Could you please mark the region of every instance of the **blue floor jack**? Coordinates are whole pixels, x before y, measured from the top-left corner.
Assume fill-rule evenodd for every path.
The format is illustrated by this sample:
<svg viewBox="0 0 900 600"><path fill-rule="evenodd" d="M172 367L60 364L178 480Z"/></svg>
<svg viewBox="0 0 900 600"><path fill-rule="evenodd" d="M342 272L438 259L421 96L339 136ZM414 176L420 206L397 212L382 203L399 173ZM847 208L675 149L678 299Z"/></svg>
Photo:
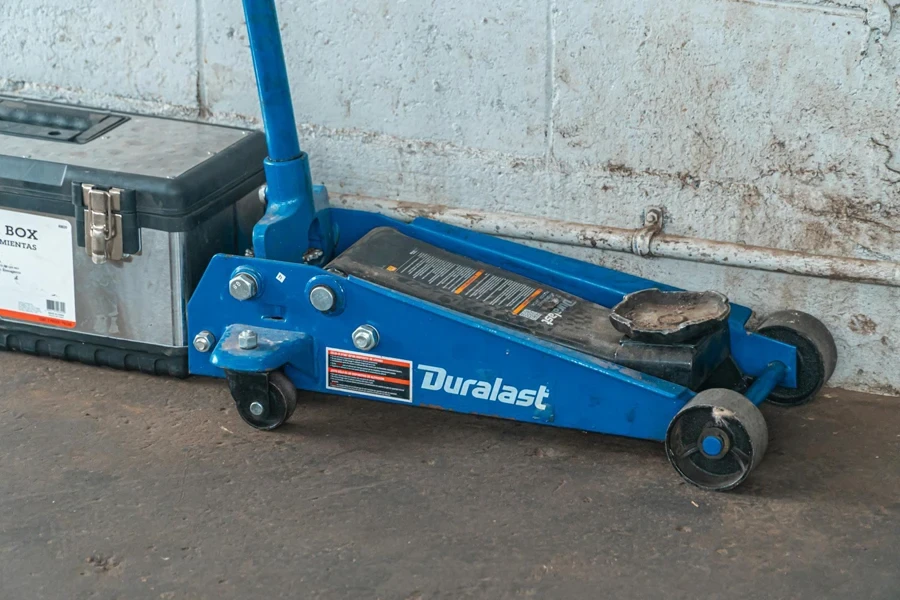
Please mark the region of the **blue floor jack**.
<svg viewBox="0 0 900 600"><path fill-rule="evenodd" d="M835 343L823 324L807 314L788 310L770 316L754 333L745 329L752 312L715 292L691 292L427 219L404 223L373 213L329 207L325 187L312 185L307 154L300 151L274 0L243 0L268 147L266 213L253 229L253 256L215 255L188 305L188 323L193 342L188 363L193 374L227 379L239 415L254 428L272 430L287 421L297 405L297 390L344 395L664 442L668 459L685 480L707 490L728 490L740 484L761 461L769 441L765 421L757 406L765 401L792 406L810 400L833 373L837 358Z"/></svg>

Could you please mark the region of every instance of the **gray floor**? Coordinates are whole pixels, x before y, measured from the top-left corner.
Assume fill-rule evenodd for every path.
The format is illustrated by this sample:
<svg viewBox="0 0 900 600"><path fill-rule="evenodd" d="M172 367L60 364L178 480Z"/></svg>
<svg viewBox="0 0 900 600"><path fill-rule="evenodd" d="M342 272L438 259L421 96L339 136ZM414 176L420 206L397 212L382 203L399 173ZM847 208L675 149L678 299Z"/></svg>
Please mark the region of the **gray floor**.
<svg viewBox="0 0 900 600"><path fill-rule="evenodd" d="M273 434L255 433L240 422L220 381L158 379L11 354L0 354L4 383L0 392L0 597L4 599L277 598L732 598L900 598L900 400L829 390L808 407L790 410L765 407L772 441L765 461L738 493L708 494L683 484L665 460L661 445L363 401L317 396L302 404L290 425Z"/></svg>

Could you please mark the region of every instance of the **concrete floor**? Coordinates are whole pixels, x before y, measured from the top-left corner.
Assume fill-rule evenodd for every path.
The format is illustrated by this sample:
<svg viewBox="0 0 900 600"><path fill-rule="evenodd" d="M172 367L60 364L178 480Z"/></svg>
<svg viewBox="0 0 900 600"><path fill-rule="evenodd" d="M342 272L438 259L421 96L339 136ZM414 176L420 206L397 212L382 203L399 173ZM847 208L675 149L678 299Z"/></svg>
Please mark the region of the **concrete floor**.
<svg viewBox="0 0 900 600"><path fill-rule="evenodd" d="M239 421L222 382L166 380L5 353L0 355L0 599L51 599L450 598L767 598L899 598L900 587L900 401L830 389L808 407L791 410L764 407L772 436L766 460L739 492L708 494L681 483L657 444L319 395L300 405L291 424L270 435L252 431Z"/></svg>

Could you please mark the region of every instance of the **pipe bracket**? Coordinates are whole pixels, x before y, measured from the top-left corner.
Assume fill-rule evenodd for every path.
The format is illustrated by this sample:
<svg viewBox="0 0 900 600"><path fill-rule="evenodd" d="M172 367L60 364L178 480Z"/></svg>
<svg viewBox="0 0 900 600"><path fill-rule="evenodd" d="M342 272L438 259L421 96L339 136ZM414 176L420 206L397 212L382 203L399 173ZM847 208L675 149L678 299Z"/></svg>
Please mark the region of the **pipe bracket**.
<svg viewBox="0 0 900 600"><path fill-rule="evenodd" d="M642 229L637 230L632 238L632 252L640 257L652 256L651 243L654 237L662 231L664 220L664 209L661 207L650 207L645 210L644 217L644 225Z"/></svg>

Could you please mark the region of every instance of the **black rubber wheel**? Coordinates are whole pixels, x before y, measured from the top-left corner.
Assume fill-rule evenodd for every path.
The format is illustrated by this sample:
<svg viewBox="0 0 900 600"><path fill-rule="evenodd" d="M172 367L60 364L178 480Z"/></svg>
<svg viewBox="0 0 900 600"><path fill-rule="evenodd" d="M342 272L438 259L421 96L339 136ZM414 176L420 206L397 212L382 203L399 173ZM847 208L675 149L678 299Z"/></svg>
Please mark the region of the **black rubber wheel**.
<svg viewBox="0 0 900 600"><path fill-rule="evenodd" d="M296 408L297 402L297 389L285 374L279 371L275 371L268 374L268 403L259 402L259 407L252 406L257 403L251 398L236 402L237 411L240 416L247 424L256 429L268 431L274 430L284 424L291 416ZM253 412L260 409L262 406L262 412L258 415Z"/></svg>
<svg viewBox="0 0 900 600"><path fill-rule="evenodd" d="M700 392L678 412L669 425L666 438L666 452L669 460L679 474L688 482L704 490L723 491L733 489L742 483L763 459L768 443L768 432L764 418L758 408L744 396L732 390L715 388Z"/></svg>
<svg viewBox="0 0 900 600"><path fill-rule="evenodd" d="M833 337L823 323L814 317L806 313L791 310L777 312L768 316L758 330L760 334L770 338L797 347L798 372L797 376L798 388L776 387L766 400L774 404L785 406L797 406L808 402L817 394L833 373L837 362L837 350Z"/></svg>

